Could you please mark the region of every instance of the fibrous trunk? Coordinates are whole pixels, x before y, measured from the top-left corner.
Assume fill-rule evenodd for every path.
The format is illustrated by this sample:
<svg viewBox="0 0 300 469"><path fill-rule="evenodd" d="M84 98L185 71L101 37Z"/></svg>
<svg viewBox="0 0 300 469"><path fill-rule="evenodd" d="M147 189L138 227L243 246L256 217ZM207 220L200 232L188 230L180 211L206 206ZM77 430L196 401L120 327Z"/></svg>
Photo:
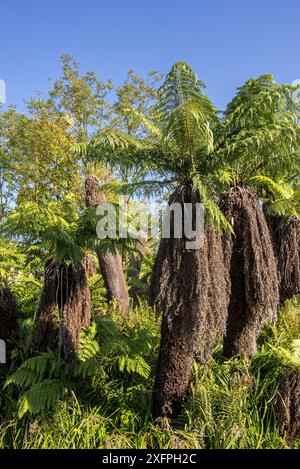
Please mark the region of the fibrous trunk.
<svg viewBox="0 0 300 469"><path fill-rule="evenodd" d="M154 391L154 417L176 417L189 390L190 374L193 361L195 357L206 361L218 336L222 336L225 329L227 306L227 294L221 241L220 237L210 223L206 222L204 229L204 243L199 249L187 249L185 235L181 238L162 238L155 263L150 292L150 302L156 306L158 312L162 314L161 339ZM190 185L185 185L177 190L170 202L180 202L182 208L185 202L195 204L200 201Z"/></svg>
<svg viewBox="0 0 300 469"><path fill-rule="evenodd" d="M81 262L85 269L87 278L91 277L96 274L97 270L97 265L96 260L91 254L87 254L83 257L82 262Z"/></svg>
<svg viewBox="0 0 300 469"><path fill-rule="evenodd" d="M273 241L277 260L280 299L280 303L283 304L287 299L291 299L295 294L300 294L300 218L295 216L278 216L270 215L266 213L266 217Z"/></svg>
<svg viewBox="0 0 300 469"><path fill-rule="evenodd" d="M4 340L11 340L15 339L18 333L17 316L17 308L15 299L10 289L8 288L0 288L0 338Z"/></svg>
<svg viewBox="0 0 300 469"><path fill-rule="evenodd" d="M221 196L220 206L234 230L234 235L226 233L223 238L223 244L225 263L229 273L230 283L230 295L227 324L223 350L226 357L231 357L236 355L244 357L252 357L256 352L256 343L264 324L268 320L275 320L279 301L277 270L276 261L271 238L265 218L256 196L247 186L235 186Z"/></svg>
<svg viewBox="0 0 300 469"><path fill-rule="evenodd" d="M46 263L44 286L37 313L35 345L38 351L44 351L48 349L55 350L58 348L62 357L68 361L74 361L79 351L80 338L80 334L82 327L88 326L91 320L90 299L90 293L87 281L85 265L81 262L75 265L71 264L60 263L54 259L52 259Z"/></svg>
<svg viewBox="0 0 300 469"><path fill-rule="evenodd" d="M116 248L113 252L108 250L104 253L99 246L96 251L107 294L107 301L116 300L122 311L125 315L128 311L130 306L129 294L123 269L121 256ZM99 182L97 176L92 176L87 178L85 182L86 194L86 207L105 203L105 194L99 192Z"/></svg>
<svg viewBox="0 0 300 469"><path fill-rule="evenodd" d="M59 314L57 303L58 301L58 289L60 272L59 271L59 263L53 258L52 258L46 262L44 273L44 284L39 303L36 315L36 321L34 337L34 346L38 351L43 352L49 349L54 350L57 348L58 340Z"/></svg>
<svg viewBox="0 0 300 469"><path fill-rule="evenodd" d="M80 340L80 333L83 327L89 326L91 320L90 299L90 291L88 286L86 272L83 264L79 263L75 265L63 266L61 270L61 279L64 297L60 298L61 303L60 308L62 312L62 319L59 334L59 350L61 354L67 361L74 361L79 352Z"/></svg>

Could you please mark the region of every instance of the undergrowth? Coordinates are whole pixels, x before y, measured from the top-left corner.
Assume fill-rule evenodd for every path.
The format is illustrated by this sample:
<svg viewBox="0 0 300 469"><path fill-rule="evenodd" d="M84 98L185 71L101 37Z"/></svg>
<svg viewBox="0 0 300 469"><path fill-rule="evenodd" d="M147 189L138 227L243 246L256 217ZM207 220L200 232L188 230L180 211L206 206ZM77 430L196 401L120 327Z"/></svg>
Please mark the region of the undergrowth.
<svg viewBox="0 0 300 469"><path fill-rule="evenodd" d="M281 378L286 370L300 371L300 298L287 302L276 325L267 324L260 338L258 354L251 360L223 359L220 343L207 366L194 362L190 394L179 417L171 425L166 422L154 422L152 416L152 393L160 331L159 320L148 306L143 305L133 310L127 318L121 318L113 308L96 316L92 325L83 331L81 339L81 353L77 364L72 369L59 357L50 351L39 355L32 355L30 349L15 348L12 367L1 380L0 413L0 448L236 448L267 449L278 448L288 448L284 435L280 433L277 422L275 402L278 398ZM300 438L293 445L300 448ZM30 327L26 321L26 330Z"/></svg>

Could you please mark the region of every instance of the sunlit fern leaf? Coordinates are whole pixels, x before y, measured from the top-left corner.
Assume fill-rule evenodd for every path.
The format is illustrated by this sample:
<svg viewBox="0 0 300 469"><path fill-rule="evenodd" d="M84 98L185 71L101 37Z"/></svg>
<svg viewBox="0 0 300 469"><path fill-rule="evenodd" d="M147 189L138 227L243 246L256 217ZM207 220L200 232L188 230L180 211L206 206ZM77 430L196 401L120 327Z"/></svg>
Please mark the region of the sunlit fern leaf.
<svg viewBox="0 0 300 469"><path fill-rule="evenodd" d="M292 343L291 349L292 347L292 353L291 357L294 362L300 364L300 339L295 339Z"/></svg>
<svg viewBox="0 0 300 469"><path fill-rule="evenodd" d="M251 184L251 177L258 174L273 178L279 177L297 170L297 151L299 147L299 106L292 98L292 94L295 90L293 85L277 85L272 75L264 75L256 79L250 79L238 90L237 94L227 106L222 124L218 129L215 148L215 156L217 160L229 165L235 176L235 183L246 182Z"/></svg>
<svg viewBox="0 0 300 469"><path fill-rule="evenodd" d="M81 334L80 341L80 348L79 359L84 362L96 356L100 351L100 346L95 338L97 331L96 324L92 322L92 325L84 329Z"/></svg>
<svg viewBox="0 0 300 469"><path fill-rule="evenodd" d="M59 399L63 398L68 392L70 384L67 380L59 379L47 379L42 381L31 386L22 396L19 401L18 417L21 418L27 413L34 415L46 410L52 409L55 405Z"/></svg>
<svg viewBox="0 0 300 469"><path fill-rule="evenodd" d="M164 137L169 139L177 148L180 155L181 153L194 169L196 164L195 158L198 151L204 148L207 153L211 152L213 148L213 137L212 126L217 120L217 114L215 108L208 98L205 97L202 90L205 84L201 83L192 69L185 62L177 62L172 68L165 81L158 91L158 96L157 109L159 124Z"/></svg>
<svg viewBox="0 0 300 469"><path fill-rule="evenodd" d="M257 175L250 178L255 184L256 182L258 187L262 187L268 189L266 190L275 196L275 197L284 198L288 198L292 196L292 191L290 187L286 185L285 186L282 182L278 183L271 178L267 176L261 175Z"/></svg>
<svg viewBox="0 0 300 469"><path fill-rule="evenodd" d="M135 373L146 379L149 377L150 371L150 367L142 357L138 355L129 356L124 355L114 357L113 361L118 368L120 372Z"/></svg>
<svg viewBox="0 0 300 469"><path fill-rule="evenodd" d="M76 239L77 229L77 217L75 213L68 219L63 216L61 212L61 206L56 203L49 203L47 207L39 205L38 203L31 201L29 202L22 202L10 216L7 222L2 226L2 230L6 236L13 238L20 237L18 238L25 239L29 242L34 242L39 241L46 244L50 255L55 254L61 261L70 260L75 263L79 261L83 255L83 252L80 240Z"/></svg>
<svg viewBox="0 0 300 469"><path fill-rule="evenodd" d="M22 388L26 388L34 385L42 381L46 375L49 376L58 376L64 362L60 359L52 352L46 352L37 356L30 358L23 362L19 368L13 373L8 377L5 383L5 387L11 384L15 384L17 386Z"/></svg>

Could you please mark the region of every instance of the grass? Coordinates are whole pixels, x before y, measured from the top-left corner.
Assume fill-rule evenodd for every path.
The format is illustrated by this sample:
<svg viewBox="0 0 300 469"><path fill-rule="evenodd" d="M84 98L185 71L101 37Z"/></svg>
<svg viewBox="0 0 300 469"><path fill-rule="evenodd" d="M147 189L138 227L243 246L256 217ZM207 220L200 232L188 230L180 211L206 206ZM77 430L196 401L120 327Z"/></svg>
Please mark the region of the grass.
<svg viewBox="0 0 300 469"><path fill-rule="evenodd" d="M20 406L29 389L35 386L35 378L31 376L32 382L25 385L18 378L19 365L24 359L24 351L15 352L15 362L8 377L11 382L2 390L0 400L0 448L163 448L218 448L263 449L288 448L284 435L280 433L276 420L274 405L275 399L278 395L281 376L286 368L299 371L298 354L294 341L300 337L300 300L296 299L286 304L276 325L267 325L259 341L259 352L253 360L223 359L220 343L207 367L194 362L192 373L191 391L181 415L170 425L165 422L163 426L153 421L151 413L155 365L159 343L159 322L150 308L142 305L131 313L128 318L123 319L113 311L97 317L92 327L87 329L82 336L81 370L66 377L69 383L64 397L58 396L49 408L41 408L29 405L25 412L20 414ZM51 379L48 365L40 376L40 382ZM63 364L59 364L62 375L67 374ZM300 447L300 437L293 446ZM52 365L58 358L50 358Z"/></svg>

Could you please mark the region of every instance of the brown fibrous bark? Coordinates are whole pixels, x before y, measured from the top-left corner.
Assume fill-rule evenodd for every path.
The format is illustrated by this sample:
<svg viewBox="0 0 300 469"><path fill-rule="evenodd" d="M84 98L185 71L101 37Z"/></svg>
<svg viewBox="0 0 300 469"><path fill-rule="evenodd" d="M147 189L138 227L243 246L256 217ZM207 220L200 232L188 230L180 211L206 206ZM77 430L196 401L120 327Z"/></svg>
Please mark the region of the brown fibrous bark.
<svg viewBox="0 0 300 469"><path fill-rule="evenodd" d="M287 216L269 215L265 207L265 215L271 234L277 259L278 275L280 298L280 303L283 304L286 300L290 299L295 295L300 294L300 217L292 216Z"/></svg>
<svg viewBox="0 0 300 469"><path fill-rule="evenodd" d="M6 349L6 360L8 363L11 347L13 343L16 339L18 335L17 311L17 307L15 299L9 287L4 288L0 288L0 339L5 341ZM0 364L0 373L6 369L5 364Z"/></svg>
<svg viewBox="0 0 300 469"><path fill-rule="evenodd" d="M299 372L293 371L286 371L283 376L279 391L279 396L277 397L275 405L276 417L282 436L286 436L286 440L289 446L292 446L300 431L300 376Z"/></svg>
<svg viewBox="0 0 300 469"><path fill-rule="evenodd" d="M63 292L66 292L66 296L60 299L61 303L60 307L62 311L62 319L59 334L59 350L61 354L67 361L71 361L75 360L78 354L80 345L80 335L82 328L88 326L91 320L90 299L90 291L88 285L85 267L81 262L75 265L62 266L61 271L61 280L63 287Z"/></svg>
<svg viewBox="0 0 300 469"><path fill-rule="evenodd" d="M244 357L251 357L256 353L257 345L257 339L266 321L272 321L276 320L279 301L277 266L272 242L268 227L261 207L254 192L246 186L235 186L221 196L220 206L234 230L234 235L228 232L223 237L224 258L226 267L229 273L230 285L230 297L226 330L223 352L227 358L237 355Z"/></svg>
<svg viewBox="0 0 300 469"><path fill-rule="evenodd" d="M155 305L158 313L162 313L161 339L154 391L154 417L166 417L173 418L179 413L183 402L189 391L190 376L193 360L196 358L206 362L218 337L224 334L226 321L228 296L225 275L221 239L211 224L207 221L205 225L203 246L198 249L186 249L186 237L178 238L162 239L159 248L155 263L150 292L150 303ZM171 199L169 203L178 202L182 204L186 202L196 204L200 199L189 184L179 188Z"/></svg>
<svg viewBox="0 0 300 469"><path fill-rule="evenodd" d="M69 361L75 360L79 350L80 334L82 327L88 326L91 320L90 299L90 293L87 281L85 265L81 262L74 265L70 264L60 263L53 258L46 263L45 270L44 286L37 312L35 337L34 344L37 350L41 352L49 349L54 350L58 348L62 357Z"/></svg>
<svg viewBox="0 0 300 469"><path fill-rule="evenodd" d="M128 311L130 306L130 302L128 290L122 264L122 259L116 247L113 252L108 250L104 253L99 246L96 250L97 255L101 272L107 293L107 301L116 300L121 310L125 315ZM99 187L99 182L97 176L89 176L85 182L86 198L85 202L87 207L102 204L104 203L106 199L105 194L100 192Z"/></svg>

